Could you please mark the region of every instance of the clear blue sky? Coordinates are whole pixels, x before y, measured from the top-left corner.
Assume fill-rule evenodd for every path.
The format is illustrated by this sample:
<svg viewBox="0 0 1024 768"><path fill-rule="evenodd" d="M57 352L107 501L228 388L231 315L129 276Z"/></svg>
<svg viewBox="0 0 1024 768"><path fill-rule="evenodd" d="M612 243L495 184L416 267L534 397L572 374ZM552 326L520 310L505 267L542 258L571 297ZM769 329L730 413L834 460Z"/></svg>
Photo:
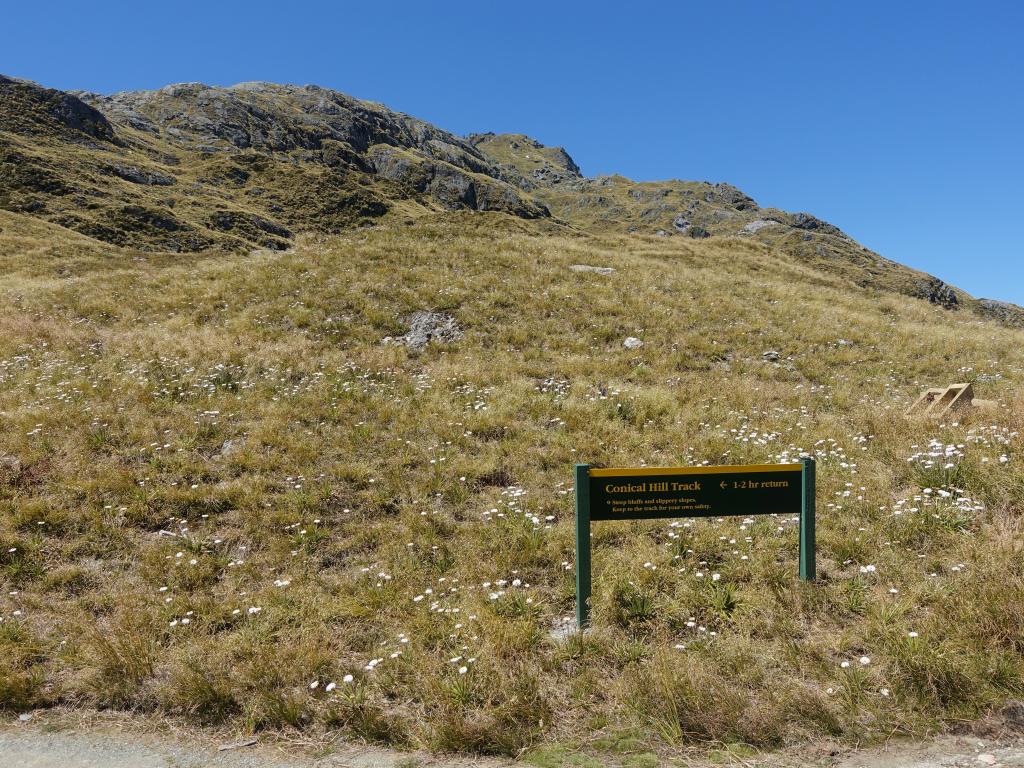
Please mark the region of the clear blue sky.
<svg viewBox="0 0 1024 768"><path fill-rule="evenodd" d="M616 172L638 179L682 178L732 182L765 206L813 212L884 255L935 274L977 295L1024 302L1024 5L1016 2L845 2L822 0L794 2L533 2L394 0L387 2L104 2L9 3L3 11L0 71L59 88L110 92L191 80L224 85L246 80L315 83L381 102L460 134L476 131L521 132L567 148L588 175Z"/></svg>

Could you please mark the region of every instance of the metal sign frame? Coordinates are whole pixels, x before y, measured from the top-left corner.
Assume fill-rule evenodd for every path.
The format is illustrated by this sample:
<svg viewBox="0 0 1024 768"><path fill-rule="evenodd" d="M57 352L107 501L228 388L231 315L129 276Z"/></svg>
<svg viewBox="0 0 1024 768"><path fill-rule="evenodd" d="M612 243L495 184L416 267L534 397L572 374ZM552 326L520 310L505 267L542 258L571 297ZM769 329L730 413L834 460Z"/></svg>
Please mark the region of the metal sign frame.
<svg viewBox="0 0 1024 768"><path fill-rule="evenodd" d="M768 514L799 514L799 579L806 581L815 581L816 550L815 499L816 464L813 458L805 458L798 464L615 469L593 469L587 464L576 464L575 470L576 552L576 615L578 628L589 627L592 587L591 560L591 521L657 519L687 517L715 517ZM596 481L605 485L595 493L592 484ZM789 485L799 477L798 486ZM626 483L615 485L614 480Z"/></svg>

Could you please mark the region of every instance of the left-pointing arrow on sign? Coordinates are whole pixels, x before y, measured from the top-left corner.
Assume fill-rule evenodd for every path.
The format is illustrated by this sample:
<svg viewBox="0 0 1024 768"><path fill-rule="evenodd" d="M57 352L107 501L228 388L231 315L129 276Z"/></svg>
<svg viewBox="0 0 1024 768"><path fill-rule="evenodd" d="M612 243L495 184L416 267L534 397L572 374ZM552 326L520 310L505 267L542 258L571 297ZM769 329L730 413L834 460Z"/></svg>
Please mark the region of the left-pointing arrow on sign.
<svg viewBox="0 0 1024 768"><path fill-rule="evenodd" d="M727 486L727 484L725 481L721 481L723 482L720 482L720 488L724 490Z"/></svg>

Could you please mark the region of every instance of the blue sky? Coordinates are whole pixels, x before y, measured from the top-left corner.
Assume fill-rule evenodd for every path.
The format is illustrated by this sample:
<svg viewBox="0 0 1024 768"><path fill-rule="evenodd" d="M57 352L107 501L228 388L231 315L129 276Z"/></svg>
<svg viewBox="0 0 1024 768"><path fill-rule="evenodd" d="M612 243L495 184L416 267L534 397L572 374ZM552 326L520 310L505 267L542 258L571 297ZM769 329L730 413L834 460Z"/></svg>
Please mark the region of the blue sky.
<svg viewBox="0 0 1024 768"><path fill-rule="evenodd" d="M522 132L568 149L587 175L616 172L638 179L682 178L732 182L765 206L813 212L884 255L939 276L977 295L1024 303L1024 5L1013 2L697 2L428 2L180 2L169 3L67 2L13 3L4 9L0 71L58 88L111 92L192 80L225 85L246 80L315 83L381 102L460 134L477 131Z"/></svg>

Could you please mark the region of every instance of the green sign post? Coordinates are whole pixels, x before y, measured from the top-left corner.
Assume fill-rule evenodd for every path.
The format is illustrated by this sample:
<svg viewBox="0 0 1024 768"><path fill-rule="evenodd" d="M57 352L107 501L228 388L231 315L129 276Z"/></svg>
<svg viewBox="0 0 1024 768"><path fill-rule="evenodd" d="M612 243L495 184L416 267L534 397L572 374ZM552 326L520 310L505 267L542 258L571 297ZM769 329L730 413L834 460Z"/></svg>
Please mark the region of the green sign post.
<svg viewBox="0 0 1024 768"><path fill-rule="evenodd" d="M599 469L577 463L575 471L576 529L577 623L581 629L589 624L591 585L591 553L590 530L592 521L655 519L661 518L745 516L761 514L800 514L799 575L802 580L815 580L815 461L808 457L797 464L714 466L665 468Z"/></svg>

